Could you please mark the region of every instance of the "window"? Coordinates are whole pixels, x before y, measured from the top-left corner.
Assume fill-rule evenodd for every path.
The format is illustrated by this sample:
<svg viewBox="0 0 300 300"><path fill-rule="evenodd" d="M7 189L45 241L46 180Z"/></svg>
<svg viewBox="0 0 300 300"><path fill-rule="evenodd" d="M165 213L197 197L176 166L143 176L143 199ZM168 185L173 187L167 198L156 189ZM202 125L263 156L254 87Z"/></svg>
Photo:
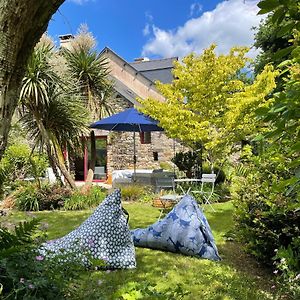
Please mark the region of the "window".
<svg viewBox="0 0 300 300"><path fill-rule="evenodd" d="M154 151L156 152L153 152L153 157L154 161L158 161L158 152Z"/></svg>
<svg viewBox="0 0 300 300"><path fill-rule="evenodd" d="M140 140L141 144L151 144L151 132L140 132Z"/></svg>

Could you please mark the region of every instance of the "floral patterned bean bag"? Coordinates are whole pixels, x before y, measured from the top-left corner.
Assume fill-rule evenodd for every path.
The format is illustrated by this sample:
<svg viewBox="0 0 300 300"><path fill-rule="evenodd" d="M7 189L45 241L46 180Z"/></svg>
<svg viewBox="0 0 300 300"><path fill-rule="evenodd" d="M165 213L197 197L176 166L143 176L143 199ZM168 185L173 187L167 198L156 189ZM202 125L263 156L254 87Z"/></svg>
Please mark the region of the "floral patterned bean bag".
<svg viewBox="0 0 300 300"><path fill-rule="evenodd" d="M122 210L121 203L121 193L119 189L109 195L98 207L91 216L76 229L65 236L56 240L47 242L41 246L41 254L51 257L60 255L73 257L83 263L88 264L90 258L104 260L105 264L107 268L135 268L136 264L135 255L135 251L131 235L128 226L126 218Z"/></svg>

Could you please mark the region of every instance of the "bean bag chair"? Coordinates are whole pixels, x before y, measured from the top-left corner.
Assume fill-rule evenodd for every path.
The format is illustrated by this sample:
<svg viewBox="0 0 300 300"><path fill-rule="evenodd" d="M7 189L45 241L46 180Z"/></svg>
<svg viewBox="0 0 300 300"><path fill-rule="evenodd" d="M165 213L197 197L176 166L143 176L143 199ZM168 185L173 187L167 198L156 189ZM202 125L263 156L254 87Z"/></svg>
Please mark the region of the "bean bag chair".
<svg viewBox="0 0 300 300"><path fill-rule="evenodd" d="M136 229L131 231L133 237L133 241L135 246L162 250L181 253L187 255L204 258L217 261L220 260L218 253L210 227L206 218L202 211L193 197L189 195L185 195L177 205L162 219L145 229Z"/></svg>
<svg viewBox="0 0 300 300"><path fill-rule="evenodd" d="M135 257L135 251L130 231L128 227L126 218L122 210L121 203L121 193L119 189L109 195L96 209L93 214L76 229L65 236L56 240L47 242L42 245L40 252L47 257L62 256L71 258L84 264L89 264L90 258L104 260L106 268L112 269L119 268L135 268L136 264Z"/></svg>

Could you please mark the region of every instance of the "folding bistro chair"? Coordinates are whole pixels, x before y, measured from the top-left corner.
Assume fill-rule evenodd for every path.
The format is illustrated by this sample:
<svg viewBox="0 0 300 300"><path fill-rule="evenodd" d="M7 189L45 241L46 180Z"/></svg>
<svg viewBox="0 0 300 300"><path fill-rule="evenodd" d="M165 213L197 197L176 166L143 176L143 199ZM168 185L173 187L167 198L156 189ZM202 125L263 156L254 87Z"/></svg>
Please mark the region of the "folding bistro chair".
<svg viewBox="0 0 300 300"><path fill-rule="evenodd" d="M158 172L154 174L155 182L155 192L157 193L161 192L168 190L168 194L164 194L160 196L159 197L158 199L161 205L161 210L159 218L159 220L164 210L170 207L171 202L172 203L171 207L172 206L178 202L181 198L182 196L177 194L175 189L174 174L169 172Z"/></svg>
<svg viewBox="0 0 300 300"><path fill-rule="evenodd" d="M212 205L211 198L213 194L215 185L216 178L216 174L212 173L210 174L202 174L201 182L201 186L200 191L194 191L192 192L196 194L199 193L203 198L204 199L203 204L208 205L212 208L213 211L215 211ZM206 185L210 185L210 189L209 190L205 190L205 186L208 186Z"/></svg>

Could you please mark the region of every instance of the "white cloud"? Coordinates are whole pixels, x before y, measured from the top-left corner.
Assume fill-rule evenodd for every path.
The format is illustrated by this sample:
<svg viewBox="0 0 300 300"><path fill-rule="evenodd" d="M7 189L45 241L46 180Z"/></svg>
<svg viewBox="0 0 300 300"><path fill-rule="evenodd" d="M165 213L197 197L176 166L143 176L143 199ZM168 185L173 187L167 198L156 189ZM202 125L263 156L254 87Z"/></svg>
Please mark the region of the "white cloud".
<svg viewBox="0 0 300 300"><path fill-rule="evenodd" d="M179 27L174 30L164 30L152 24L151 31L152 36L144 46L142 53L143 56L159 56L166 57L177 56L181 57L191 52L200 53L211 44L214 43L218 44L217 53L228 53L229 49L234 46L246 46L250 47L253 43L254 37L254 32L251 28L259 25L262 16L257 16L258 9L257 6L258 0L249 0L244 2L243 0L230 0L219 3L215 9L211 11L207 11L197 18L190 18L184 25ZM253 57L258 53L253 48L249 53L249 57Z"/></svg>
<svg viewBox="0 0 300 300"><path fill-rule="evenodd" d="M151 30L151 29L153 22L154 19L152 15L149 11L146 11L145 14L146 24L143 30L143 35L146 36L150 35L152 31Z"/></svg>
<svg viewBox="0 0 300 300"><path fill-rule="evenodd" d="M190 17L191 17L195 15L199 15L202 11L203 7L200 3L196 2L194 3L190 6Z"/></svg>
<svg viewBox="0 0 300 300"><path fill-rule="evenodd" d="M150 34L151 32L151 25L148 23L147 23L144 28L143 31L143 35L146 36Z"/></svg>
<svg viewBox="0 0 300 300"><path fill-rule="evenodd" d="M151 23L152 21L153 23L153 19L154 19L151 13L152 12L146 11L145 13L145 17L147 21Z"/></svg>

